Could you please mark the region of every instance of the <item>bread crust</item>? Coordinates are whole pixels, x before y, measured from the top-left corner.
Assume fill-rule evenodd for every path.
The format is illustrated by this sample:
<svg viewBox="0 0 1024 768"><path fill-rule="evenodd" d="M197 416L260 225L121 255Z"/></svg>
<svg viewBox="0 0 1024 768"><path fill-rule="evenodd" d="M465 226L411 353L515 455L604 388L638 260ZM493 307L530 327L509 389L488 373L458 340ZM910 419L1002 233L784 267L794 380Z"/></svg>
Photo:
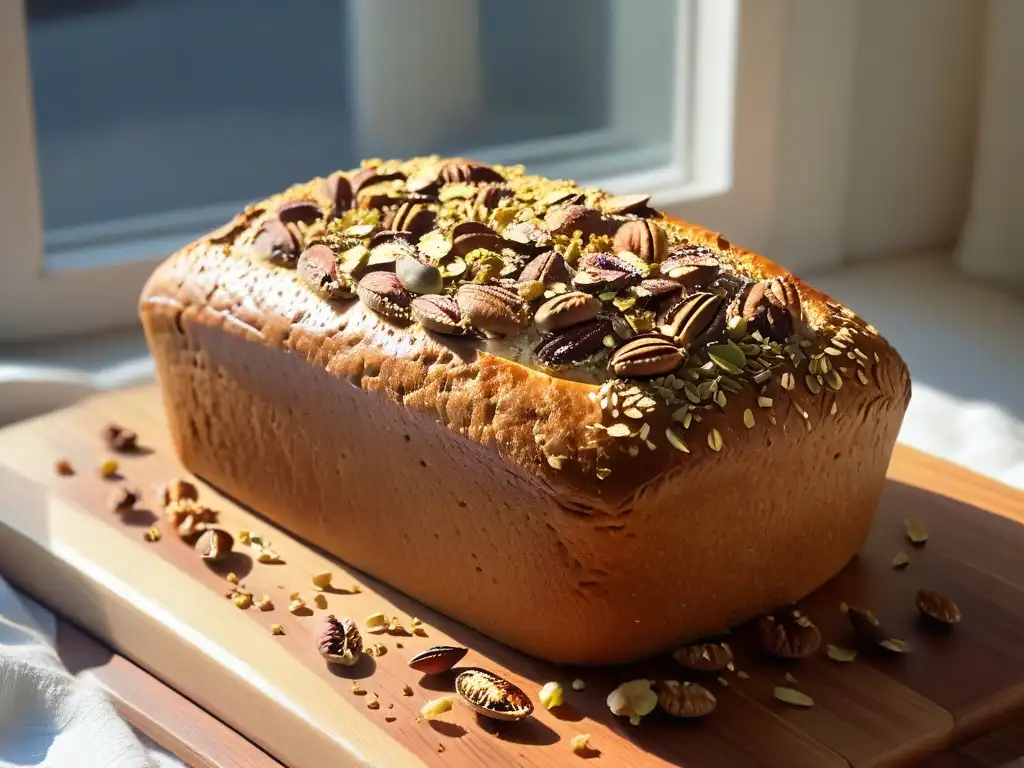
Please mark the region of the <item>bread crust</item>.
<svg viewBox="0 0 1024 768"><path fill-rule="evenodd" d="M393 324L356 302L329 303L301 286L293 270L255 263L243 254L204 239L186 247L159 267L142 292L141 312L177 450L188 468L303 538L440 611L529 654L556 662L606 664L641 658L727 627L805 596L838 572L858 550L868 533L910 392L909 372L897 353L860 318L767 259L727 245L731 259L756 278L782 277L799 287L805 317L812 326L842 318L866 359L867 384L851 378L838 390L785 389L773 378L762 393L748 388L729 396L729 407L707 411L685 431L687 453L665 442L672 411L661 407L644 416L655 450L641 444L636 457L598 425L609 423L597 385L555 376L487 351L489 345ZM689 241L722 247L720 235L685 223ZM712 429L722 437L721 451L708 444Z"/></svg>

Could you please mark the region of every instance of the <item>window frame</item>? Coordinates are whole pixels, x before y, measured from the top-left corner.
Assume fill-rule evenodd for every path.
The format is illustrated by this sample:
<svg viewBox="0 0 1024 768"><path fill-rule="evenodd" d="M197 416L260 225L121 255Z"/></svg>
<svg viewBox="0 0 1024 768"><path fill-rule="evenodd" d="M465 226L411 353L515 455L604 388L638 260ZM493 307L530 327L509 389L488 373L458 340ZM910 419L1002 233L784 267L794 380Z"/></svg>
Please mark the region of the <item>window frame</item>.
<svg viewBox="0 0 1024 768"><path fill-rule="evenodd" d="M25 7L22 2L0 3L0 70L6 73L0 84L0 168L0 231L6 232L0 260L0 341L65 335L135 324L139 290L157 264L184 243L229 218L245 201L78 226L44 232L35 136ZM740 0L677 0L676 35L692 44L676 45L672 114L674 118L667 163L633 173L586 179L590 183L618 191L651 191L661 207L730 197L732 178L734 88L739 45ZM594 153L628 152L629 116L628 104L638 78L642 76L643 58L619 54L613 67L612 100L619 104L610 130L481 149L478 154L501 161L533 163L583 149ZM414 29L423 36L424 25L446 26L452 22L447 14L434 13L434 4L415 4L417 24L409 24L410 6L397 0L368 0L355 4L356 29L371 30L381 24L393 35L395 12L403 14L401 28ZM371 99L373 66L372 58L356 78L357 109L364 119L364 136L371 136L387 116L386 109L375 109ZM643 19L632 0L611 0L617 50L627 50ZM453 12L466 14L477 0L444 0ZM694 115L715 115L714 120L692 119ZM576 175L569 160L564 175ZM744 9L757 0L742 0ZM452 54L469 57L469 50Z"/></svg>

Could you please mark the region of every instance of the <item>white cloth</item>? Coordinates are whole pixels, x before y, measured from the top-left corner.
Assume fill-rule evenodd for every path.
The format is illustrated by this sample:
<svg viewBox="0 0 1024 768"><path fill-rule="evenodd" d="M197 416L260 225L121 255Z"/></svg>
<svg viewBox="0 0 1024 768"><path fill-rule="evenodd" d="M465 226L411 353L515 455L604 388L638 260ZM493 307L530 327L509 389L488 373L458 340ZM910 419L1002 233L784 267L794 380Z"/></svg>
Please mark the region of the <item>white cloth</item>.
<svg viewBox="0 0 1024 768"><path fill-rule="evenodd" d="M118 714L101 690L84 679L72 676L63 667L54 649L56 623L51 613L15 591L0 578L0 768L39 766L46 768L168 768L182 765L178 761L148 746Z"/></svg>

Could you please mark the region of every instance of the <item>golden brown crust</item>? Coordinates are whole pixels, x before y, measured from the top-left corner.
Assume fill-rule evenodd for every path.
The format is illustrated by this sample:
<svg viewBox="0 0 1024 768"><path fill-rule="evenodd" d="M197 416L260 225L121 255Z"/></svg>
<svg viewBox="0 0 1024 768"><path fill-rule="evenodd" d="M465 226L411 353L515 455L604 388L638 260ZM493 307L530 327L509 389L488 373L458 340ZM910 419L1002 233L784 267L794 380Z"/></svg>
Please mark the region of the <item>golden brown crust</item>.
<svg viewBox="0 0 1024 768"><path fill-rule="evenodd" d="M836 366L849 367L838 389L783 388L779 377L729 395L728 407L703 410L684 430L663 405L644 414L646 437L613 438L606 429L615 423L596 384L559 378L487 351L488 343L431 334L419 327L394 325L357 302L327 303L300 284L293 270L252 262L246 255L207 240L191 244L162 265L147 284L140 306L179 450L188 466L297 533L462 621L533 654L558 661L605 663L635 658L716 630L803 596L840 570L866 535L910 391L906 367L893 349L855 315L761 256L730 247L716 233L684 224L689 241L719 247L755 278L782 277L799 287L804 315L811 326L847 325L855 340L838 351ZM666 439L671 427L689 452Z"/></svg>

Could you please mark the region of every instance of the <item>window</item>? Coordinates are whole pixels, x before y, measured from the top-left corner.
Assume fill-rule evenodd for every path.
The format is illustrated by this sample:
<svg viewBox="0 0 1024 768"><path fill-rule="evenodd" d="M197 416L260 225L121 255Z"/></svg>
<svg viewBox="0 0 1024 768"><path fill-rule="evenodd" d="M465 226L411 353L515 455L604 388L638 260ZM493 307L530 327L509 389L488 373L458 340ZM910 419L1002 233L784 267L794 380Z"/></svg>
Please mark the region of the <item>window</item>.
<svg viewBox="0 0 1024 768"><path fill-rule="evenodd" d="M307 0L301 4L236 0L29 0L0 4L0 59L6 79L0 87L0 162L9 171L0 182L0 226L8 235L0 259L0 340L130 324L141 284L158 259L223 221L245 204L298 180L357 164L360 157L428 153L465 154L496 162L522 162L534 171L622 189L655 189L663 204L728 187L736 0L431 0ZM720 103L713 123L692 120L698 104Z"/></svg>

